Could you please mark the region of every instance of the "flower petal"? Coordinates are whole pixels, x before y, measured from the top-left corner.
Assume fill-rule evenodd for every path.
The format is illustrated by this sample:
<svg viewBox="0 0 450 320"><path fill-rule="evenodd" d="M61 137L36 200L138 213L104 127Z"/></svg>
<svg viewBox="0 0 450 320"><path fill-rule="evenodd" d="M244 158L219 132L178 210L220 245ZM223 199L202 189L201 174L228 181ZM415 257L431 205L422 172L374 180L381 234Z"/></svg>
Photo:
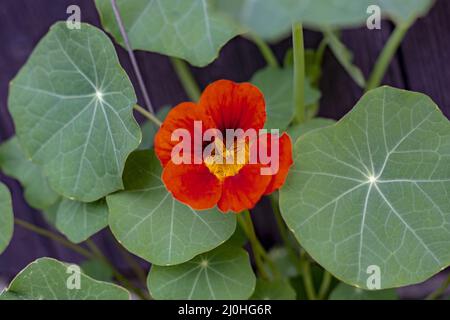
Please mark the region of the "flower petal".
<svg viewBox="0 0 450 320"><path fill-rule="evenodd" d="M192 164L175 164L171 161L169 161L163 171L162 179L166 187L177 200L188 205L196 210L201 210L213 208L220 199L222 187L220 181L212 174L211 174L206 166L202 164L198 165Z"/></svg>
<svg viewBox="0 0 450 320"><path fill-rule="evenodd" d="M289 170L293 163L292 152L292 143L290 138L288 134L283 133L279 140L279 164L277 172L274 172L274 174L264 194L269 194L280 188L284 183L287 177ZM270 150L270 143L269 148Z"/></svg>
<svg viewBox="0 0 450 320"><path fill-rule="evenodd" d="M226 178L223 182L223 186L222 195L218 203L219 209L223 212L232 211L236 213L240 212L244 210L253 208L258 201L259 201L271 180L272 176L266 175L261 175L260 170L262 166L258 164L248 164L241 169L237 175Z"/></svg>
<svg viewBox="0 0 450 320"><path fill-rule="evenodd" d="M212 121L204 112L204 111L195 104L190 102L186 102L178 105L171 110L162 124L155 137L154 143L155 147L155 151L162 165L165 166L171 159L171 154L173 147L179 143L179 141L172 141L172 133L178 129L185 129L189 132L191 139L191 153L193 154L194 146L194 121L202 121L202 132L200 132L200 139L202 138L203 132L212 126Z"/></svg>
<svg viewBox="0 0 450 320"><path fill-rule="evenodd" d="M251 128L257 130L263 128L266 120L266 116L264 96L257 87L249 83L243 83L239 84L228 80L219 80L209 85L204 91L200 99L199 105L203 108L208 115L210 115L219 130L232 129L243 129L244 131Z"/></svg>

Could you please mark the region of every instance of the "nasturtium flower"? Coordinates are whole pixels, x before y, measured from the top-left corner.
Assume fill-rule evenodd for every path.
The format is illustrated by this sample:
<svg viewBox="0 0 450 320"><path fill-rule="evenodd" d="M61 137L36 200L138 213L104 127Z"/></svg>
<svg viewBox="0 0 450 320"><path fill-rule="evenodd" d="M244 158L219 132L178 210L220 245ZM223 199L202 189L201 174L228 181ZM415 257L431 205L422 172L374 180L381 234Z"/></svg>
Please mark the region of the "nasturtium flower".
<svg viewBox="0 0 450 320"><path fill-rule="evenodd" d="M265 101L263 95L258 88L249 83L236 83L226 80L220 80L211 84L204 90L198 103L187 102L179 104L170 111L155 137L155 151L163 167L162 179L166 187L176 199L197 210L209 209L217 206L223 212L233 211L237 213L254 207L263 195L269 194L281 187L284 183L289 169L293 162L291 138L285 133L281 134L269 132L263 130L266 119ZM181 135L177 134L180 128L194 138L186 142L189 148L183 149L182 160L173 158L180 150ZM261 151L272 160L276 160L277 166L272 166L256 150ZM231 129L242 133L227 140L227 133ZM241 132L258 132L257 137L250 138ZM203 140L212 131L216 130L220 135L209 136L208 142ZM201 137L200 144L194 137Z"/></svg>

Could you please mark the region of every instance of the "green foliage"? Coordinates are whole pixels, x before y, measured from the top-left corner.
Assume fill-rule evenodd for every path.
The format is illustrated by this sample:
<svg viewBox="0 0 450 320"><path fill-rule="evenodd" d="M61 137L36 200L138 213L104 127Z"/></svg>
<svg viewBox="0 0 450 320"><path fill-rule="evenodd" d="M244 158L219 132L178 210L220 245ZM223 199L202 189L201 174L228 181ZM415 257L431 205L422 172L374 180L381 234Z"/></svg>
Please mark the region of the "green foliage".
<svg viewBox="0 0 450 320"><path fill-rule="evenodd" d="M291 138L293 142L297 141L297 139L301 136L305 134L313 131L317 129L323 128L331 125L335 123L335 121L331 119L323 118L314 118L304 123L295 125L290 127L289 127L287 131Z"/></svg>
<svg viewBox="0 0 450 320"><path fill-rule="evenodd" d="M250 263L248 255L245 251L237 247L224 245L207 253L202 254L187 262L179 265L167 267L157 266L153 266L148 277L148 286L151 294L155 299L159 299L216 300L224 300L233 299L237 300L249 298L255 288L255 278Z"/></svg>
<svg viewBox="0 0 450 320"><path fill-rule="evenodd" d="M257 281L255 290L251 298L253 300L295 300L296 296L296 291L292 288L287 280L278 280L270 281L259 279Z"/></svg>
<svg viewBox="0 0 450 320"><path fill-rule="evenodd" d="M120 12L133 49L141 49L160 53L166 55L181 58L186 60L195 66L205 66L214 60L218 55L220 48L240 32L233 22L216 11L216 0L118 0L117 4ZM118 42L123 46L123 41L109 0L95 0L105 30L111 33Z"/></svg>
<svg viewBox="0 0 450 320"><path fill-rule="evenodd" d="M397 300L398 296L395 289L378 290L366 290L348 285L344 283L340 283L331 293L329 299L332 300Z"/></svg>
<svg viewBox="0 0 450 320"><path fill-rule="evenodd" d="M126 74L119 64L113 45L105 34L97 28L83 23L80 29L69 30L62 21L54 25L37 46L28 61L11 83L9 98L9 109L13 118L20 143L33 162L42 166L53 190L66 197L88 202L95 201L110 193L123 187L121 176L127 155L138 146L141 138L139 128L132 115L132 108L136 101L134 90Z"/></svg>
<svg viewBox="0 0 450 320"><path fill-rule="evenodd" d="M80 264L80 266L83 272L88 276L96 280L109 282L112 280L113 276L113 272L109 266L103 262L102 262L98 260L88 260Z"/></svg>
<svg viewBox="0 0 450 320"><path fill-rule="evenodd" d="M140 144L138 149L143 150L147 150L152 148L153 146L154 141L154 137L157 132L159 128L155 123L150 121L145 121L141 126L142 135L142 139L141 144ZM156 114L157 118L162 121L164 120L171 108L170 106L163 106Z"/></svg>
<svg viewBox="0 0 450 320"><path fill-rule="evenodd" d="M82 273L79 274L80 278L80 289L70 289L68 285L71 281L70 277L74 275L74 269L68 269L70 265L50 258L41 258L31 263L14 278L7 289L0 294L0 300L127 300L131 297L126 290L116 285L110 283L97 281L89 277Z"/></svg>
<svg viewBox="0 0 450 320"><path fill-rule="evenodd" d="M4 184L0 182L0 254L5 250L9 243L12 237L14 224L11 197L10 193L8 189Z"/></svg>
<svg viewBox="0 0 450 320"><path fill-rule="evenodd" d="M299 138L295 146L295 164L280 194L280 203L283 217L301 244L316 261L345 282L364 287L369 276L368 267L374 265L380 268L381 288L396 287L421 282L450 264L449 244L450 206L446 192L450 187L450 171L448 164L450 157L450 124L431 100L426 95L385 87L370 92L363 97L353 110L336 124L310 133Z"/></svg>
<svg viewBox="0 0 450 320"><path fill-rule="evenodd" d="M109 222L111 230L120 243L131 252L156 265L171 265L184 262L203 252L213 249L230 238L236 228L236 220L233 215L220 213L217 209L202 211L196 211L174 199L165 187L160 177L162 171L159 161L153 151L139 151L132 153L127 162L123 177L126 190L106 197L110 213Z"/></svg>

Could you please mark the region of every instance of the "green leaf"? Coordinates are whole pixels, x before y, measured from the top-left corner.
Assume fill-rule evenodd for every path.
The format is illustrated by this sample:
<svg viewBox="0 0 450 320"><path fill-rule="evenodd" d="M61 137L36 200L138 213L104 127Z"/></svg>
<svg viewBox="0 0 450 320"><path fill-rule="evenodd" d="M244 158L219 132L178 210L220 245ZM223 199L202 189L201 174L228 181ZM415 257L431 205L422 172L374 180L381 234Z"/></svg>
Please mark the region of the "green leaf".
<svg viewBox="0 0 450 320"><path fill-rule="evenodd" d="M271 282L263 279L258 279L256 283L256 287L254 293L250 299L253 300L295 300L296 296L296 292L295 291L287 280L275 280Z"/></svg>
<svg viewBox="0 0 450 320"><path fill-rule="evenodd" d="M362 72L359 67L352 63L353 55L351 51L342 43L337 35L333 31L329 30L325 30L324 33L328 45L339 62L346 71L359 87L364 88L366 84L366 81Z"/></svg>
<svg viewBox="0 0 450 320"><path fill-rule="evenodd" d="M20 143L33 162L42 166L52 188L58 193L66 197L86 202L95 201L110 193L123 188L121 176L125 161L130 152L138 147L141 137L139 127L132 115L132 108L136 101L134 90L125 72L120 65L112 43L102 31L87 24L81 24L81 29L68 29L64 21L55 24L37 46L28 61L10 85L9 106Z"/></svg>
<svg viewBox="0 0 450 320"><path fill-rule="evenodd" d="M307 1L303 0L279 0L275 1L265 0L224 0L219 2L219 8L254 33L269 41L275 41L289 34L293 22L303 22L308 28L320 29L326 27L338 29L363 25L369 16L366 9L371 5L379 5L382 10L397 21L402 17L406 19L412 19L425 14L431 6L433 0L340 0L336 1L324 0Z"/></svg>
<svg viewBox="0 0 450 320"><path fill-rule="evenodd" d="M201 67L210 63L216 58L222 46L238 34L239 30L231 20L218 13L215 7L217 0L118 0L117 4L133 49L138 49L156 52L166 55L181 58L186 60L195 66ZM95 0L101 18L102 24L107 31L111 33L118 42L123 46L123 41L109 0Z"/></svg>
<svg viewBox="0 0 450 320"><path fill-rule="evenodd" d="M55 224L56 228L68 238L71 242L80 243L86 240L96 233L104 228L108 225L108 208L104 199L90 203L85 203L68 199L63 199L59 204L56 210L56 215Z"/></svg>
<svg viewBox="0 0 450 320"><path fill-rule="evenodd" d="M0 182L0 254L5 250L12 238L14 225L12 205L11 196L8 188L4 184Z"/></svg>
<svg viewBox="0 0 450 320"><path fill-rule="evenodd" d="M254 74L251 82L261 90L265 97L267 117L265 128L270 129L275 129L284 130L292 120L294 115L293 96L293 71L292 67L281 69L273 67L267 67ZM307 105L312 104L318 101L320 97L320 92L317 90L311 87L307 80L305 83L305 104Z"/></svg>
<svg viewBox="0 0 450 320"><path fill-rule="evenodd" d="M310 133L299 138L294 149L295 163L280 194L280 203L283 217L301 244L317 262L341 280L366 289L366 281L378 275L368 267L378 266L382 289L407 285L423 281L450 264L450 202L447 195L450 185L450 124L430 98L422 94L385 87L368 92L349 113L336 124Z"/></svg>
<svg viewBox="0 0 450 320"><path fill-rule="evenodd" d="M272 260L282 275L288 278L297 276L298 272L296 267L289 254L286 248L284 247L275 247L268 252L269 256Z"/></svg>
<svg viewBox="0 0 450 320"><path fill-rule="evenodd" d="M248 299L253 292L255 287L255 276L251 267L247 252L240 248L229 246L222 246L212 251L199 255L190 261L183 264L168 267L152 266L147 283L152 296L157 299L218 300L226 300L230 299L237 300Z"/></svg>
<svg viewBox="0 0 450 320"><path fill-rule="evenodd" d="M147 150L152 148L153 146L154 141L154 137L159 129L159 125L158 127L154 122L150 121L147 121L142 124L141 128L142 134L142 140L140 145L138 149L143 150ZM156 116L159 120L164 121L164 120L171 108L170 106L163 106L156 114Z"/></svg>
<svg viewBox="0 0 450 320"><path fill-rule="evenodd" d="M0 145L0 166L5 174L18 180L24 188L24 195L27 202L33 207L37 209L46 209L56 202L59 196L49 186L47 178L44 175L41 168L33 163L27 158L16 137L14 137Z"/></svg>
<svg viewBox="0 0 450 320"><path fill-rule="evenodd" d="M129 293L123 288L113 284L95 280L82 273L79 274L80 278L80 288L69 289L68 284L73 284L70 277L76 276L75 269L69 268L70 264L63 263L54 259L48 258L40 258L30 264L13 279L8 288L0 294L0 300L67 300L126 300L130 299Z"/></svg>
<svg viewBox="0 0 450 320"><path fill-rule="evenodd" d="M378 290L366 290L348 285L344 283L340 283L330 294L329 300L397 300L398 296L395 289Z"/></svg>
<svg viewBox="0 0 450 320"><path fill-rule="evenodd" d="M86 275L96 280L110 282L113 278L113 272L111 268L106 264L105 263L98 260L87 260L80 265L81 268Z"/></svg>
<svg viewBox="0 0 450 320"><path fill-rule="evenodd" d="M307 122L289 127L287 131L291 138L294 143L301 136L305 134L313 131L317 129L329 126L335 123L335 121L331 119L323 118L313 118Z"/></svg>
<svg viewBox="0 0 450 320"><path fill-rule="evenodd" d="M110 213L109 222L111 230L120 243L133 253L154 264L161 265L171 265L185 262L199 254L212 249L229 239L236 228L236 219L234 215L224 214L215 209L202 211L196 211L174 199L166 189L160 177L162 171L159 161L153 151L137 151L132 154L127 162L123 178L126 190L106 197Z"/></svg>

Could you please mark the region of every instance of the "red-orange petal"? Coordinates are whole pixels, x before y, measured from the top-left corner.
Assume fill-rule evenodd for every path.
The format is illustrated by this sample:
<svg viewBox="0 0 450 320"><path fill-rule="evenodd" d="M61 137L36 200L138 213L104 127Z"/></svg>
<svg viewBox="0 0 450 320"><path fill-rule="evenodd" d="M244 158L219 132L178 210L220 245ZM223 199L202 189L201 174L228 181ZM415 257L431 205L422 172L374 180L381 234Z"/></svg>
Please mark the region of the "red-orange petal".
<svg viewBox="0 0 450 320"><path fill-rule="evenodd" d="M257 164L252 165L248 164L241 169L237 175L224 179L223 184L222 195L218 203L218 208L223 212L232 211L236 213L240 212L244 210L253 208L258 201L259 201L271 180L271 176L260 174L261 165Z"/></svg>
<svg viewBox="0 0 450 320"><path fill-rule="evenodd" d="M179 143L178 141L171 141L172 133L177 129L184 129L188 130L191 136L191 149L193 154L194 128L194 121L202 121L202 129L200 140L205 130L211 127L212 123L211 119L204 113L204 111L195 104L190 102L186 102L178 105L172 109L171 109L163 123L155 136L154 143L156 155L157 155L162 165L165 166L171 159L171 154L173 147Z"/></svg>
<svg viewBox="0 0 450 320"><path fill-rule="evenodd" d="M265 194L269 194L280 188L284 184L288 174L289 170L293 163L292 150L292 142L288 134L283 133L279 140L279 164L278 171L272 176L271 180L264 193Z"/></svg>
<svg viewBox="0 0 450 320"><path fill-rule="evenodd" d="M198 105L203 108L208 115L210 115L218 130L233 129L243 129L244 131L251 128L258 130L263 128L266 120L266 116L264 96L257 87L249 83L243 83L239 84L228 80L219 80L209 85L203 92Z"/></svg>
<svg viewBox="0 0 450 320"><path fill-rule="evenodd" d="M175 164L171 161L169 161L163 170L162 179L166 187L176 199L183 203L188 205L196 210L200 210L209 209L215 207L221 196L222 187L220 181L212 174L211 174L206 166L202 164Z"/></svg>

